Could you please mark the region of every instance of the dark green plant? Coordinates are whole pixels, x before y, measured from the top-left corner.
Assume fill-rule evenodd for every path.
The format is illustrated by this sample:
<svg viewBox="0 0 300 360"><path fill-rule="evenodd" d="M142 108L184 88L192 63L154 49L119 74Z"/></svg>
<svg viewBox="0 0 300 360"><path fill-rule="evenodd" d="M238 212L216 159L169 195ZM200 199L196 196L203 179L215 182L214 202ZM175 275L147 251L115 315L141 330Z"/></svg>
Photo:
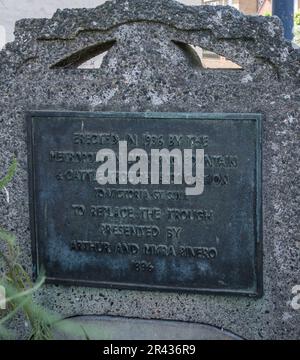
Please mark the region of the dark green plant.
<svg viewBox="0 0 300 360"><path fill-rule="evenodd" d="M0 278L0 285L4 287L6 291L7 301L7 312L0 312L0 338L13 338L14 334L5 327L5 326L18 312L22 310L26 318L30 323L32 331L30 338L47 339L51 337L50 330L47 319L42 314L41 310L34 304L32 294L41 287L45 279L42 275L34 284L30 277L20 263L20 250L16 242L15 236L0 228L0 239L1 243L0 256L1 266L4 270ZM4 189L12 180L17 168L17 162L14 158L6 176L0 180L0 191Z"/></svg>
<svg viewBox="0 0 300 360"><path fill-rule="evenodd" d="M10 167L9 168L7 175L2 179L0 179L0 191L9 184L12 180L16 171L17 167L17 160L14 158Z"/></svg>
<svg viewBox="0 0 300 360"><path fill-rule="evenodd" d="M88 328L84 328L79 324L71 320L66 320L62 321L62 317L37 304L34 300L34 293L41 288L45 281L45 277L43 273L34 283L30 276L23 267L20 262L21 252L14 235L0 228L0 268L5 269L0 276L0 285L4 287L6 291L7 311L0 310L0 339L12 339L16 338L16 334L8 327L10 323L20 311L30 324L31 333L28 338L32 340L50 340L54 337L54 333L60 333L77 338L89 340L91 336L95 337L99 337L99 329L94 326ZM0 191L8 185L12 180L17 168L17 162L14 158L6 176L0 180Z"/></svg>

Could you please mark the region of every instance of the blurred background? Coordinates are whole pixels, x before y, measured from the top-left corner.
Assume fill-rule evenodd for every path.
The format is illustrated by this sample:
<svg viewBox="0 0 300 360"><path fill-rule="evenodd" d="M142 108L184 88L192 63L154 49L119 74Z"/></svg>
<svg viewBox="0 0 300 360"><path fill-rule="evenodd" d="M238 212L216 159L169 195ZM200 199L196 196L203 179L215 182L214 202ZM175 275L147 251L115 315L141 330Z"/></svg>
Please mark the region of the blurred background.
<svg viewBox="0 0 300 360"><path fill-rule="evenodd" d="M81 8L83 7L90 8L103 4L106 0L11 0L0 0L0 49L8 42L13 40L14 23L19 19L23 18L42 17L51 17L58 8ZM286 37L296 43L300 44L300 0L213 0L179 0L179 2L189 5L202 5L204 4L213 6L218 5L229 5L234 7L246 14L251 15L259 14L265 16L271 16L272 12L281 17L284 22L286 30ZM204 67L211 68L235 68L239 66L216 54L210 52L203 49L198 48L196 49L201 59ZM86 66L90 67L96 64L97 60Z"/></svg>

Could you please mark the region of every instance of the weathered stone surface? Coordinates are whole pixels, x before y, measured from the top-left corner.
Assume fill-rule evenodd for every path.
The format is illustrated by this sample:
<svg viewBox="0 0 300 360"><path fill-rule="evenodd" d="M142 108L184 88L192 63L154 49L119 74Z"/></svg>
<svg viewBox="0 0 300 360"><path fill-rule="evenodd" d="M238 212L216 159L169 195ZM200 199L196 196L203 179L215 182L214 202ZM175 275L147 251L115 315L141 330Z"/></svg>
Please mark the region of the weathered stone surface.
<svg viewBox="0 0 300 360"><path fill-rule="evenodd" d="M242 340L238 336L218 328L203 324L196 324L176 321L150 320L124 318L108 316L79 316L74 318L63 320L61 323L62 327L70 321L75 325L79 326L80 330L76 336L77 340L85 340L87 337L91 340ZM55 338L59 340L63 340L74 339L74 335L65 330L56 333Z"/></svg>
<svg viewBox="0 0 300 360"><path fill-rule="evenodd" d="M149 292L108 290L55 286L45 286L37 297L41 303L68 316L83 314L108 314L132 317L181 320L205 323L229 330L245 338L300 338L299 313L290 307L291 288L300 282L299 223L299 182L300 52L283 39L281 23L275 18L245 16L228 7L188 7L172 1L155 1L110 1L95 9L67 10L57 12L52 19L30 19L19 21L16 26L16 40L5 47L0 53L0 154L1 174L5 173L14 153L19 163L17 175L9 186L10 200L8 204L4 194L0 194L0 213L1 225L15 233L22 249L22 264L30 271L32 264L31 256L28 197L27 148L26 142L25 111L35 109L105 111L144 111L221 112L262 113L264 117L263 153L264 209L264 297L258 300L234 297ZM224 56L240 65L244 70L210 70L192 64L189 56L178 46L178 42L200 46ZM111 47L100 69L88 70L76 69L80 63L101 50ZM20 318L19 331L21 337L24 324Z"/></svg>

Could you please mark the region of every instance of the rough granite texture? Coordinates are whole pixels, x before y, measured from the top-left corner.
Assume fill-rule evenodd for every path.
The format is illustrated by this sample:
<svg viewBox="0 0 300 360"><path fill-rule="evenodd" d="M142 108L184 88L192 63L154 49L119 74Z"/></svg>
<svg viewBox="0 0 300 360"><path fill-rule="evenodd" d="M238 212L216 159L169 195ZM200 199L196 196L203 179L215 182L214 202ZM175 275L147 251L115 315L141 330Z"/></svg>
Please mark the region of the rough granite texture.
<svg viewBox="0 0 300 360"><path fill-rule="evenodd" d="M21 247L23 264L30 272L32 267L28 199L28 183L25 111L36 109L101 111L218 112L262 113L264 117L263 127L264 295L262 299L255 299L231 296L215 296L54 286L45 286L37 296L38 302L66 316L81 315L110 315L151 319L182 320L213 325L227 330L247 339L300 339L300 311L293 310L290 304L292 297L291 288L300 282L299 186L300 182L299 158L300 80L300 50L293 49L292 44L284 40L282 26L278 18L253 16L246 16L231 7L186 6L171 0L122 0L108 2L94 9L82 9L58 10L52 19L26 19L17 22L14 42L7 45L0 53L0 175L5 174L14 153L18 160L18 172L9 187L10 200L8 204L5 194L0 194L0 225L15 233ZM199 46L224 56L240 65L244 70L221 70L203 69L183 44ZM100 69L77 69L79 65L91 57L109 48ZM17 324L20 338L27 332L21 316Z"/></svg>

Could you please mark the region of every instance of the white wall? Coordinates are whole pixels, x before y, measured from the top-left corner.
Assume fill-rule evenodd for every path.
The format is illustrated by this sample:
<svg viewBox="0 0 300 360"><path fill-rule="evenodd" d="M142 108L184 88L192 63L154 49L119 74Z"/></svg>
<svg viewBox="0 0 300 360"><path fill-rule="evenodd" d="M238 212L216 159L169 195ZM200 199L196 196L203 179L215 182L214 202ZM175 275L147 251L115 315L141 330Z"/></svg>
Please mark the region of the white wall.
<svg viewBox="0 0 300 360"><path fill-rule="evenodd" d="M14 25L17 20L23 18L31 18L35 17L37 18L52 17L53 13L59 8L68 8L95 7L105 2L104 0L0 0L0 26L4 26L6 33L6 41L12 41L13 37ZM0 36L0 47L3 42L3 38Z"/></svg>
<svg viewBox="0 0 300 360"><path fill-rule="evenodd" d="M3 47L6 42L6 30L4 26L0 25L0 50Z"/></svg>

